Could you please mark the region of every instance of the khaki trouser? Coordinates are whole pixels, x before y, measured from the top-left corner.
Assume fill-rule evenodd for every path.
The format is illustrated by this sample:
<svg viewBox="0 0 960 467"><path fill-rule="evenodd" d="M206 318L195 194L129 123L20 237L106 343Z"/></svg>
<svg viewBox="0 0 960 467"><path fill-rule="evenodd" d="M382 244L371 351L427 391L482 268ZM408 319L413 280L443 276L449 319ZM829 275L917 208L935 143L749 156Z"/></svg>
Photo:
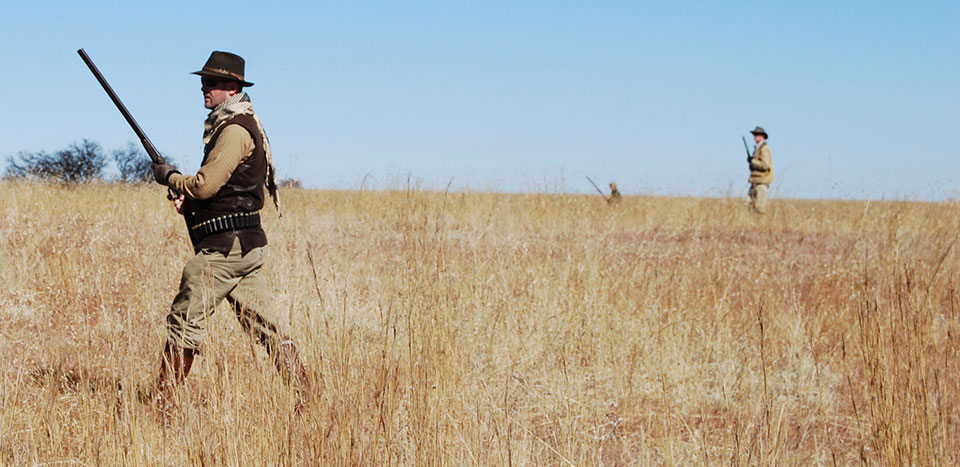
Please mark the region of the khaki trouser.
<svg viewBox="0 0 960 467"><path fill-rule="evenodd" d="M255 248L242 255L239 240L235 239L229 255L203 249L184 265L179 291L167 316L167 338L169 343L185 349L197 349L203 339L205 322L224 298L231 304L244 330L264 345L273 348L286 333L275 313L272 295L261 272L266 253L266 247Z"/></svg>
<svg viewBox="0 0 960 467"><path fill-rule="evenodd" d="M766 209L769 185L767 184L751 184L748 194L751 205L757 213L764 213Z"/></svg>

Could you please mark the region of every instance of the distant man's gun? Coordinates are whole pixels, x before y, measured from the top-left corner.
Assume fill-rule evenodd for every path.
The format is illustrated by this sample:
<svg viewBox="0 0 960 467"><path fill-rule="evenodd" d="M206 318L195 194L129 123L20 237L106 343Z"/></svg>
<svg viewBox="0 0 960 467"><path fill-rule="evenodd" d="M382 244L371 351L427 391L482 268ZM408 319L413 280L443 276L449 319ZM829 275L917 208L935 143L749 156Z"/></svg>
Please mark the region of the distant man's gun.
<svg viewBox="0 0 960 467"><path fill-rule="evenodd" d="M140 127L131 114L110 86L83 48L76 51L90 70L136 134L140 140L146 152L155 164L164 164L166 162Z"/></svg>
<svg viewBox="0 0 960 467"><path fill-rule="evenodd" d="M586 178L601 196L606 200L608 199L607 197L599 187L588 175Z"/></svg>
<svg viewBox="0 0 960 467"><path fill-rule="evenodd" d="M747 155L747 159L748 163L752 161L752 154L750 150L749 149L746 139L742 135L742 139Z"/></svg>

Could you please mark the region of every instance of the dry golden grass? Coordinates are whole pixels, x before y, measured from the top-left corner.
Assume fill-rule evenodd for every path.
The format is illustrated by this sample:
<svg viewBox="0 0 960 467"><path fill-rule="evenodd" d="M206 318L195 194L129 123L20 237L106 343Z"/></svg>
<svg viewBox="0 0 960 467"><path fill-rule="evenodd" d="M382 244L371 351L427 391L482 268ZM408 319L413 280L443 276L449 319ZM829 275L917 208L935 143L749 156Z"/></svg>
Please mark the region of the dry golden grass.
<svg viewBox="0 0 960 467"><path fill-rule="evenodd" d="M282 384L262 350L245 337L227 309L215 314L203 352L169 415L138 401L135 390L156 378L164 315L175 293L181 267L192 254L183 226L158 187L88 186L78 188L2 183L0 221L0 350L6 363L0 374L0 464L260 465L654 465L957 464L960 460L960 316L957 239L960 211L954 204L774 200L766 217L753 216L738 200L629 197L618 209L608 209L597 196L432 193L412 189L383 192L286 191L283 222L269 209L265 222L271 245L267 273L318 389L307 411L293 415L294 391Z"/></svg>

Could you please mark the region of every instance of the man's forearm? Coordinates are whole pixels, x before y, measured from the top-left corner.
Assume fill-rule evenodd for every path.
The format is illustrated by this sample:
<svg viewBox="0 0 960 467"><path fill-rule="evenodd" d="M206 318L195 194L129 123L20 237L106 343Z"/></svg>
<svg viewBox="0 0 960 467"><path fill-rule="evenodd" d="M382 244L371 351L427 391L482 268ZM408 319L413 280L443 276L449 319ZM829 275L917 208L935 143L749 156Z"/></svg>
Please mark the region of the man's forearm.
<svg viewBox="0 0 960 467"><path fill-rule="evenodd" d="M204 199L212 197L225 184L226 180L212 180L205 176L201 171L196 174L187 176L177 173L171 174L168 180L168 186L172 188L176 193L182 194L192 199Z"/></svg>

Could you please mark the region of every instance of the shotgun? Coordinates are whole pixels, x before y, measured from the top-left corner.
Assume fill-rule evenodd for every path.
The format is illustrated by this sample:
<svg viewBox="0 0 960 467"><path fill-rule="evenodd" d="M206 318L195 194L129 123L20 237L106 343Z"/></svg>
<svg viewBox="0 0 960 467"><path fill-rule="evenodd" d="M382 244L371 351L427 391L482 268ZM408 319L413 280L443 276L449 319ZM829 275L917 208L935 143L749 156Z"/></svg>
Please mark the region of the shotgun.
<svg viewBox="0 0 960 467"><path fill-rule="evenodd" d="M750 151L747 143L745 137L742 136L742 140L747 154L747 159L748 163L751 162L752 158L752 154Z"/></svg>
<svg viewBox="0 0 960 467"><path fill-rule="evenodd" d="M587 175L587 180L591 183L598 193L606 200L608 198L592 179L588 176Z"/></svg>
<svg viewBox="0 0 960 467"><path fill-rule="evenodd" d="M134 131L141 142L146 152L155 164L162 164L166 162L143 131L139 125L108 83L99 70L84 50L82 47L77 52L105 91Z"/></svg>

